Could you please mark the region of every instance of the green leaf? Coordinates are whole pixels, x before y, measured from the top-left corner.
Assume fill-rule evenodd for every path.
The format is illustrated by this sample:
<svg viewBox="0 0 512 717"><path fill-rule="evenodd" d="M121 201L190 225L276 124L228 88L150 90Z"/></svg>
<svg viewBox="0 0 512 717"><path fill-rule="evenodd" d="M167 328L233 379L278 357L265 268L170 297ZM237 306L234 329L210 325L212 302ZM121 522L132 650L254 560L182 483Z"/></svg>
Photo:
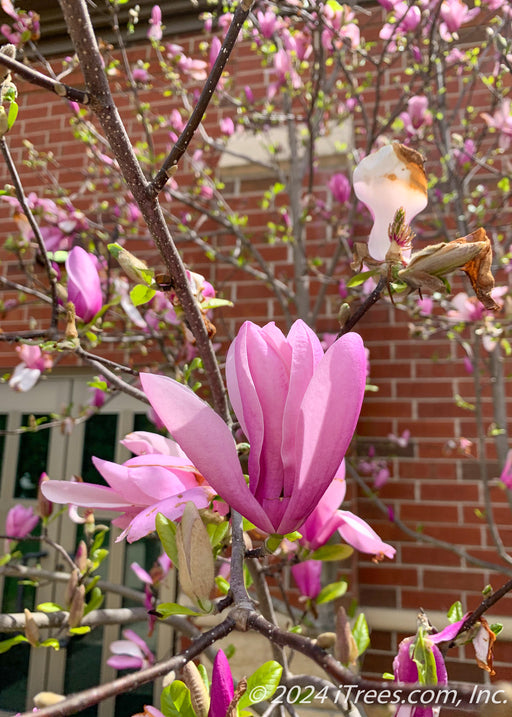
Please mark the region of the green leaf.
<svg viewBox="0 0 512 717"><path fill-rule="evenodd" d="M47 613L51 613L56 612L63 611L66 609L61 606L55 603L51 602L45 602L37 605L35 610Z"/></svg>
<svg viewBox="0 0 512 717"><path fill-rule="evenodd" d="M332 545L325 545L315 550L311 556L311 559L326 561L338 561L345 560L353 554L354 550L351 546L344 544L336 544Z"/></svg>
<svg viewBox="0 0 512 717"><path fill-rule="evenodd" d="M449 609L447 613L447 618L450 623L455 623L463 618L463 612L461 602L457 601L458 602L453 603Z"/></svg>
<svg viewBox="0 0 512 717"><path fill-rule="evenodd" d="M213 548L217 546L222 542L226 535L229 529L229 521L224 521L219 524L210 523L206 525L206 529L208 533L212 547Z"/></svg>
<svg viewBox="0 0 512 717"><path fill-rule="evenodd" d="M105 536L110 529L106 528L98 531L95 535L93 543L89 551L91 555L97 551L98 549L102 547L104 540ZM106 383L105 386L106 389Z"/></svg>
<svg viewBox="0 0 512 717"><path fill-rule="evenodd" d="M358 616L352 629L352 633L358 649L358 655L360 655L367 649L370 644L370 639L368 625L364 614L361 612Z"/></svg>
<svg viewBox="0 0 512 717"><path fill-rule="evenodd" d="M496 636L500 634L503 629L503 624L499 623L494 623L490 625L490 629Z"/></svg>
<svg viewBox="0 0 512 717"><path fill-rule="evenodd" d="M336 599L344 595L347 589L348 585L345 579L337 582L331 583L325 586L320 592L315 601L318 604L322 604Z"/></svg>
<svg viewBox="0 0 512 717"><path fill-rule="evenodd" d="M11 560L12 556L9 552L1 557L0 558L0 567L6 564Z"/></svg>
<svg viewBox="0 0 512 717"><path fill-rule="evenodd" d="M177 603L168 602L157 605L156 610L159 614L160 619L164 619L170 616L175 615L191 615L196 616L200 614L196 611L184 606L182 606Z"/></svg>
<svg viewBox="0 0 512 717"><path fill-rule="evenodd" d="M11 101L8 112L7 117L7 121L8 129L11 129L16 120L18 113L18 105L15 101Z"/></svg>
<svg viewBox="0 0 512 717"><path fill-rule="evenodd" d="M349 288L353 288L358 286L364 283L368 279L374 276L379 273L380 269L375 269L356 274L345 284Z"/></svg>
<svg viewBox="0 0 512 717"><path fill-rule="evenodd" d="M48 638L46 639L40 643L40 646L45 647L51 647L57 651L60 649L60 645L59 641L55 638Z"/></svg>
<svg viewBox="0 0 512 717"><path fill-rule="evenodd" d="M189 688L180 680L174 680L171 684L164 688L161 695L160 709L165 717L196 717L195 713L192 707Z"/></svg>
<svg viewBox="0 0 512 717"><path fill-rule="evenodd" d="M207 310L214 309L227 306L232 308L234 305L232 301L219 298L214 297L203 300L201 303L201 310Z"/></svg>
<svg viewBox="0 0 512 717"><path fill-rule="evenodd" d="M393 674L385 672L385 673L382 674L383 679L393 680L395 679Z"/></svg>
<svg viewBox="0 0 512 717"><path fill-rule="evenodd" d="M199 672L206 689L206 692L209 693L209 685L210 685L207 671L205 667L202 663L197 664L198 672Z"/></svg>
<svg viewBox="0 0 512 717"><path fill-rule="evenodd" d="M130 293L130 297L132 302L135 307L142 305L149 302L156 294L156 290L149 287L143 284L137 284L131 289Z"/></svg>
<svg viewBox="0 0 512 717"><path fill-rule="evenodd" d="M47 252L48 256L49 259L56 262L57 263L64 263L66 260L68 256L69 252L64 250L57 250L59 251L51 252Z"/></svg>
<svg viewBox="0 0 512 717"><path fill-rule="evenodd" d="M283 539L283 536L279 534L272 534L265 540L265 545L269 552L272 553L276 551L279 547Z"/></svg>
<svg viewBox="0 0 512 717"><path fill-rule="evenodd" d="M416 664L418 671L418 682L423 685L427 685L437 684L437 672L434 654L432 648L432 643L426 638L424 629L421 626L418 630L412 655L413 660Z"/></svg>
<svg viewBox="0 0 512 717"><path fill-rule="evenodd" d="M89 599L84 609L84 616L93 610L100 608L103 602L104 598L102 592L99 587L95 587L91 590Z"/></svg>
<svg viewBox="0 0 512 717"><path fill-rule="evenodd" d="M217 576L215 579L215 585L216 583L218 589L223 595L227 595L230 589L230 584L225 578L221 576Z"/></svg>
<svg viewBox="0 0 512 717"><path fill-rule="evenodd" d="M8 651L13 646L22 642L28 642L27 638L23 635L17 635L14 637L0 642L0 654Z"/></svg>
<svg viewBox="0 0 512 717"><path fill-rule="evenodd" d="M175 566L178 565L178 556L176 542L176 533L177 525L165 517L162 513L158 513L156 517L156 530L164 550Z"/></svg>
<svg viewBox="0 0 512 717"><path fill-rule="evenodd" d="M106 549L101 548L90 552L90 558L93 563L93 570L96 570L106 557L107 557L110 552Z"/></svg>
<svg viewBox="0 0 512 717"><path fill-rule="evenodd" d="M284 537L291 542L298 540L302 537L302 535L299 531L295 531L293 532L285 535Z"/></svg>
<svg viewBox="0 0 512 717"><path fill-rule="evenodd" d="M80 635L86 634L90 632L91 632L91 627L87 626L76 626L78 627L69 628L68 632L71 634Z"/></svg>
<svg viewBox="0 0 512 717"><path fill-rule="evenodd" d="M280 664L273 660L265 663L254 672L247 680L247 687L238 704L239 709L246 708L253 704L269 699L274 693L280 681L283 669ZM255 701L251 699L251 695L258 695L259 699Z"/></svg>

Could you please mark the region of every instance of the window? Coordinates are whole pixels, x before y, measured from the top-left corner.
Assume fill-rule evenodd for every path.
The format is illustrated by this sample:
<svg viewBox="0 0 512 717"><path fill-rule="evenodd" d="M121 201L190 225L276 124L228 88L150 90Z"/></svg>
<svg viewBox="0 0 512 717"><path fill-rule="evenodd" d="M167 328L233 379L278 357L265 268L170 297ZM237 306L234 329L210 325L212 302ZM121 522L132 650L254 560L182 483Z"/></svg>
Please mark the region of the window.
<svg viewBox="0 0 512 717"><path fill-rule="evenodd" d="M74 417L89 400L86 374L79 371L72 374L57 374L42 381L28 393L15 393L5 385L0 385L0 530L3 530L8 510L17 503L35 506L39 476L44 469L52 479L68 479L75 473L90 482L103 482L91 462L92 455L121 462L129 457L129 452L118 441L133 429L154 430L140 403L124 395L117 396L107 403L104 411L93 416L86 422L76 422L68 433L50 415L69 407ZM106 626L69 641L57 632L44 631L43 635L63 638L61 650L29 648L24 642L0 656L0 717L33 708L33 695L44 690L70 694L116 677L116 672L106 665L111 641L120 637L117 626ZM101 567L102 578L138 589L143 588L128 566L135 561L149 569L158 556L159 544L150 538L132 545L114 542L119 532L115 527L108 536L110 555ZM62 602L63 584L20 585L15 578L3 577L0 572L0 594L3 612L18 612L44 601ZM18 544L24 554L23 563L49 570L65 570L62 558L51 549L35 540ZM50 535L72 553L81 537L81 526L72 524L66 514L51 522ZM89 717L123 717L127 714L125 702L119 700L106 702L83 713ZM159 656L168 655L173 635L166 625L155 632L150 645ZM153 701L151 684L130 695L129 709L134 712ZM104 607L118 607L131 605L114 593L106 593ZM113 514L96 512L96 522L107 523ZM170 593L165 599L173 599L173 576L169 574L166 589ZM147 636L146 624L141 623L129 626ZM36 430L22 430L30 425Z"/></svg>

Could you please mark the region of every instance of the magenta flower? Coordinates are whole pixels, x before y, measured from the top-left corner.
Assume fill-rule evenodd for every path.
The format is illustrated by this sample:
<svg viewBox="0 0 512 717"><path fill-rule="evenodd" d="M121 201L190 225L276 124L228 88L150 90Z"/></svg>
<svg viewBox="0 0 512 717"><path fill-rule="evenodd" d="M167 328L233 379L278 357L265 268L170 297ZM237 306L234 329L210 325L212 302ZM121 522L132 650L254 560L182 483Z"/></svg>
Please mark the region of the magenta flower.
<svg viewBox="0 0 512 717"><path fill-rule="evenodd" d="M480 10L478 7L471 9L461 0L444 0L441 5L440 14L443 21L440 26L440 32L441 36L444 40L449 41L456 38L456 33L462 25L470 21L479 14Z"/></svg>
<svg viewBox="0 0 512 717"><path fill-rule="evenodd" d="M481 116L485 121L489 127L499 132L500 133L499 142L500 149L505 150L510 146L512 135L512 109L511 100L507 98L501 104L491 117L488 113L481 113Z"/></svg>
<svg viewBox="0 0 512 717"><path fill-rule="evenodd" d="M8 511L6 518L5 529L6 534L9 538L18 539L23 538L30 534L39 521L39 517L34 512L31 506L26 507L21 504L17 504Z"/></svg>
<svg viewBox="0 0 512 717"><path fill-rule="evenodd" d="M296 530L310 514L332 481L350 443L362 403L366 373L366 355L360 336L350 333L335 342L324 355L319 339L302 320L294 323L286 338L273 322L261 328L250 322L244 323L228 352L226 370L229 395L238 420L251 445L249 460L249 486L245 481L238 458L235 443L227 426L213 410L187 387L167 377L141 373L143 388L153 407L175 439L209 483L225 501L265 532L285 534Z"/></svg>
<svg viewBox="0 0 512 717"><path fill-rule="evenodd" d="M41 350L38 346L25 344L15 348L22 362L17 365L9 381L9 387L17 391L25 392L31 389L37 382L43 371L47 369L51 369L53 365L53 360L50 354L41 352Z"/></svg>
<svg viewBox="0 0 512 717"><path fill-rule="evenodd" d="M162 39L163 31L163 27L161 22L162 18L161 8L157 5L154 5L151 11L151 16L149 20L150 27L147 33L147 37L152 41L158 42Z"/></svg>
<svg viewBox="0 0 512 717"><path fill-rule="evenodd" d="M302 595L313 600L317 597L321 590L321 579L322 561L311 559L296 564L291 567L291 571L295 581Z"/></svg>
<svg viewBox="0 0 512 717"><path fill-rule="evenodd" d="M113 655L107 659L107 664L117 670L130 669L142 669L149 666L154 663L155 657L144 640L131 629L127 629L123 631L124 640L117 640L112 642L109 647Z"/></svg>
<svg viewBox="0 0 512 717"><path fill-rule="evenodd" d="M336 529L344 541L361 552L380 556L384 555L392 559L397 551L391 546L383 542L371 527L362 519L349 511L338 509L344 499L346 491L346 485L344 477L345 469L343 462L334 479L327 489L314 510L300 528L302 536L299 541L303 545L313 551L326 544Z"/></svg>
<svg viewBox="0 0 512 717"><path fill-rule="evenodd" d="M409 637L400 642L398 653L393 662L394 677L396 681L404 683L415 683L419 682L418 668L411 655L411 646L416 637ZM435 661L437 676L436 684L447 684L447 672L443 657L439 649L434 643L431 635L424 638L427 648L432 651ZM395 717L434 717L434 712L432 707L418 704L411 709L410 705L400 706L395 713Z"/></svg>
<svg viewBox="0 0 512 717"><path fill-rule="evenodd" d="M102 296L100 280L97 269L96 261L93 256L80 247L76 246L70 252L65 263L68 279L67 285L68 291L68 300L74 304L77 316L86 322L90 321L102 307Z"/></svg>
<svg viewBox="0 0 512 717"><path fill-rule="evenodd" d="M328 183L328 187L335 200L340 203L344 203L349 199L351 191L350 182L344 174L340 173L335 173L330 179Z"/></svg>
<svg viewBox="0 0 512 717"><path fill-rule="evenodd" d="M426 125L428 126L432 124L432 115L428 108L428 100L426 96L416 95L408 99L407 111L400 114L400 117L404 123L404 127L408 134L412 136L415 135L422 126Z"/></svg>
<svg viewBox="0 0 512 717"><path fill-rule="evenodd" d="M228 708L234 695L234 690L232 674L227 658L224 652L220 649L217 653L213 664L211 688L210 689L210 705L208 713L208 717L226 717Z"/></svg>
<svg viewBox="0 0 512 717"><path fill-rule="evenodd" d="M506 461L501 474L500 479L502 482L509 490L512 489L512 450L509 450L507 454Z"/></svg>
<svg viewBox="0 0 512 717"><path fill-rule="evenodd" d="M112 520L113 524L123 529L117 543L126 536L128 542L134 542L155 530L155 520L157 513L161 512L172 521L182 516L186 501L193 501L198 508L206 508L215 495L202 476L187 458L152 454L133 457L121 465L97 458L93 458L94 465L110 486L67 481L46 481L41 488L43 495L55 503L67 503L78 506L122 512L121 516Z"/></svg>

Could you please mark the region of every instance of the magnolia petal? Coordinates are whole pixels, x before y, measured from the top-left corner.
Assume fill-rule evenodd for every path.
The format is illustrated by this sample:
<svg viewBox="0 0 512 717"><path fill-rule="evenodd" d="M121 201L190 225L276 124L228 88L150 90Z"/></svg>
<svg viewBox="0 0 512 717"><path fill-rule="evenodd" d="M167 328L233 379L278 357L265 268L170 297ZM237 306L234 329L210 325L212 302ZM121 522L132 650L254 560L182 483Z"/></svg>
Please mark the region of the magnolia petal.
<svg viewBox="0 0 512 717"><path fill-rule="evenodd" d="M87 322L91 320L102 307L102 298L101 285L95 262L91 255L79 246L75 246L69 253L65 264L68 277L67 285L68 291L68 300L74 304L77 316Z"/></svg>
<svg viewBox="0 0 512 717"><path fill-rule="evenodd" d="M129 543L134 542L149 534L155 530L156 514L161 513L172 522L180 518L187 502L191 501L200 509L208 507L210 500L210 496L204 487L196 487L182 492L181 494L173 495L141 509L131 521L123 533L116 541L117 542L125 537Z"/></svg>
<svg viewBox="0 0 512 717"><path fill-rule="evenodd" d="M277 532L285 534L298 528L313 510L335 476L354 433L361 407L366 379L366 353L360 336L354 333L348 333L331 346L318 364L306 392L300 410L295 444L296 464L300 469L287 510Z"/></svg>
<svg viewBox="0 0 512 717"><path fill-rule="evenodd" d="M140 661L143 657L143 653L139 645L130 639L125 639L123 640L116 640L110 643L109 648L110 652L116 655L124 655L139 658Z"/></svg>
<svg viewBox="0 0 512 717"><path fill-rule="evenodd" d="M142 657L135 657L127 655L113 655L107 659L107 664L111 667L117 670L132 669L140 669L143 665L143 661Z"/></svg>
<svg viewBox="0 0 512 717"><path fill-rule="evenodd" d="M187 463L191 463L176 442L159 434L154 433L147 431L135 431L126 435L124 439L119 442L136 455L149 454L157 454L173 456L182 459Z"/></svg>
<svg viewBox="0 0 512 717"><path fill-rule="evenodd" d="M283 482L282 491L285 496L290 496L293 492L296 476L295 451L296 429L300 406L317 365L324 356L324 352L319 339L304 321L298 320L292 326L288 334L287 340L292 349L290 367L289 384L282 424L282 436L281 455L283 466Z"/></svg>
<svg viewBox="0 0 512 717"><path fill-rule="evenodd" d="M338 508L342 503L344 499L346 491L345 472L345 461L343 461L334 479L325 492L316 507L300 528L300 532L302 536L301 542L306 545L309 549L314 550L326 543L341 523L342 519L338 514Z"/></svg>
<svg viewBox="0 0 512 717"><path fill-rule="evenodd" d="M234 442L228 427L209 405L200 399L187 387L167 377L141 373L140 377L144 392L172 435L208 482L227 503L240 512L263 531L273 532L273 527L267 516L250 491L243 476Z"/></svg>
<svg viewBox="0 0 512 717"><path fill-rule="evenodd" d="M349 511L345 511L339 510L338 514L342 519L342 524L338 527L338 531L344 541L361 552L376 555L382 554L392 559L397 551L390 545L383 542L372 528L362 519Z"/></svg>
<svg viewBox="0 0 512 717"><path fill-rule="evenodd" d="M249 461L250 489L260 503L262 499L275 499L281 495L283 481L282 476L281 443L283 416L287 394L289 377L284 335L272 324L261 328L251 322L244 322L234 342L234 364L237 387L233 386L233 373L228 384L230 395L233 388L242 405L244 429L251 445Z"/></svg>
<svg viewBox="0 0 512 717"><path fill-rule="evenodd" d="M123 510L131 506L131 502L126 501L123 497L109 487L78 482L49 480L45 482L41 485L41 490L43 494L48 500L58 503L68 503L80 506L94 508L101 508L118 511Z"/></svg>

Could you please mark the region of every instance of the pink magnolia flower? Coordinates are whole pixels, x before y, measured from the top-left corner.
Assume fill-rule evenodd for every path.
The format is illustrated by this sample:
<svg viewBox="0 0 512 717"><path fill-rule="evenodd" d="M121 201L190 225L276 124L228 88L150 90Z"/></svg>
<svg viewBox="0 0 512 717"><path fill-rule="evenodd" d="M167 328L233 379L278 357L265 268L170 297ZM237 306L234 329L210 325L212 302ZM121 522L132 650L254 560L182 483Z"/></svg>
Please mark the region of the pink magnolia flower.
<svg viewBox="0 0 512 717"><path fill-rule="evenodd" d="M121 465L94 457L94 465L107 482L108 486L76 482L50 480L41 487L44 496L56 503L67 503L82 507L122 512L121 516L112 520L113 524L123 529L117 543L125 537L128 542L134 542L155 530L155 518L159 511L171 520L177 520L182 516L186 501L193 501L198 508L207 508L215 493L206 483L203 477L188 459L169 455L147 454L132 458Z"/></svg>
<svg viewBox="0 0 512 717"><path fill-rule="evenodd" d="M50 369L53 365L53 360L50 354L41 352L40 347L33 345L23 345L15 348L22 361L16 367L9 381L9 387L17 391L25 392L33 388L44 370Z"/></svg>
<svg viewBox="0 0 512 717"><path fill-rule="evenodd" d="M220 126L221 132L227 136L231 136L235 131L235 127L233 121L231 117L226 117L220 120Z"/></svg>
<svg viewBox="0 0 512 717"><path fill-rule="evenodd" d="M294 323L286 338L273 322L261 328L250 322L244 323L228 352L226 370L229 395L238 420L251 445L249 460L249 486L245 481L230 430L210 406L197 397L189 388L165 376L141 374L142 386L153 407L175 439L211 485L225 501L264 532L285 534L296 530L310 514L332 481L350 443L357 421L363 397L366 373L366 356L360 336L352 333L335 342L324 355L318 336L301 320Z"/></svg>
<svg viewBox="0 0 512 717"><path fill-rule="evenodd" d="M25 537L30 534L39 521L39 516L35 514L31 506L25 506L21 504L17 504L8 511L6 518L5 529L6 535L14 539L20 539Z"/></svg>
<svg viewBox="0 0 512 717"><path fill-rule="evenodd" d="M392 3L392 8L394 15L394 21L386 23L382 28L378 36L384 40L390 40L388 47L388 52L395 52L397 48L396 44L392 38L415 30L421 22L421 9L415 4L410 4L405 0L401 0Z"/></svg>
<svg viewBox="0 0 512 717"><path fill-rule="evenodd" d="M220 648L214 660L212 672L212 680L210 690L210 705L208 713L208 717L226 717L229 706L234 695L234 688L232 675L228 660L224 652Z"/></svg>
<svg viewBox="0 0 512 717"><path fill-rule="evenodd" d="M456 34L462 25L470 21L479 14L480 10L478 7L469 9L466 3L461 0L443 0L441 5L440 14L443 21L440 26L440 33L442 38L447 41L458 38Z"/></svg>
<svg viewBox="0 0 512 717"><path fill-rule="evenodd" d="M500 479L502 482L509 490L512 489L512 450L508 450L506 461L501 474Z"/></svg>
<svg viewBox="0 0 512 717"><path fill-rule="evenodd" d="M321 579L322 561L313 559L303 561L292 566L291 569L292 574L302 595L313 600L317 597L321 590Z"/></svg>
<svg viewBox="0 0 512 717"><path fill-rule="evenodd" d="M408 637L400 642L398 653L393 662L394 677L396 681L403 683L417 683L419 679L418 667L411 654L411 647L416 637ZM447 684L447 672L442 653L434 642L433 636L429 635L424 637L427 649L431 651L435 661L437 680L435 684ZM416 706L406 705L401 705L395 713L395 717L433 717L438 711L429 706L424 706L420 704ZM440 633L434 637L439 638ZM450 624L449 628L454 627Z"/></svg>
<svg viewBox="0 0 512 717"><path fill-rule="evenodd" d="M400 114L400 117L404 123L404 127L408 134L412 136L416 134L422 126L426 125L429 126L432 124L432 115L428 108L428 100L426 96L414 95L408 101L408 107L407 111Z"/></svg>
<svg viewBox="0 0 512 717"><path fill-rule="evenodd" d="M151 16L149 20L150 27L147 33L147 37L152 41L158 42L162 39L163 31L163 27L161 22L162 18L161 8L156 4L151 11Z"/></svg>
<svg viewBox="0 0 512 717"><path fill-rule="evenodd" d="M418 163L415 153L394 142L365 157L356 167L353 173L353 183L355 194L369 209L374 220L368 243L369 255L379 261L384 261L390 245L389 226L393 221L396 211L400 208L405 209L405 219L408 224L427 204L427 183L423 168Z"/></svg>
<svg viewBox="0 0 512 717"><path fill-rule="evenodd" d="M100 280L97 269L97 264L93 256L77 245L70 252L65 263L68 279L67 283L68 293L68 300L74 304L77 316L87 322L95 316L102 307L102 296Z"/></svg>
<svg viewBox="0 0 512 717"><path fill-rule="evenodd" d="M328 183L328 187L335 200L340 203L345 203L349 199L351 191L350 182L344 174L340 173L335 173L330 179Z"/></svg>
<svg viewBox="0 0 512 717"><path fill-rule="evenodd" d="M481 113L481 116L485 121L489 127L494 129L500 133L499 141L499 145L502 150L506 150L510 145L512 134L512 121L511 100L507 97L501 104L492 116L487 113Z"/></svg>
<svg viewBox="0 0 512 717"><path fill-rule="evenodd" d="M266 39L271 39L278 26L278 19L276 13L268 9L266 12L259 11L255 14L258 21L260 31L262 36Z"/></svg>
<svg viewBox="0 0 512 717"><path fill-rule="evenodd" d="M130 669L142 669L148 667L154 663L155 657L144 640L136 633L130 629L125 629L122 634L126 639L113 641L110 645L109 648L113 655L107 659L107 664L117 670Z"/></svg>

